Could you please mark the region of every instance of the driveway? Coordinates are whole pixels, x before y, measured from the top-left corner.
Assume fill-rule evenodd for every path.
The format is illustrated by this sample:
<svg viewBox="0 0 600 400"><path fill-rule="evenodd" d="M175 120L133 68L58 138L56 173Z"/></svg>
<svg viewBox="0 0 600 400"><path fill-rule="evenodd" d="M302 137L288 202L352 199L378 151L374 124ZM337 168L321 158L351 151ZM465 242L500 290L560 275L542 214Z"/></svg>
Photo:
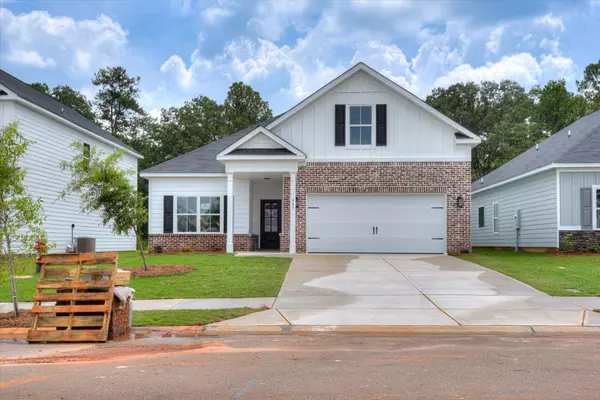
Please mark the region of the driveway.
<svg viewBox="0 0 600 400"><path fill-rule="evenodd" d="M272 323L289 323L293 325L562 325L581 326L585 310L564 299L549 296L525 284L507 276L472 263L448 256L414 255L297 255L291 265L273 309L269 311Z"/></svg>

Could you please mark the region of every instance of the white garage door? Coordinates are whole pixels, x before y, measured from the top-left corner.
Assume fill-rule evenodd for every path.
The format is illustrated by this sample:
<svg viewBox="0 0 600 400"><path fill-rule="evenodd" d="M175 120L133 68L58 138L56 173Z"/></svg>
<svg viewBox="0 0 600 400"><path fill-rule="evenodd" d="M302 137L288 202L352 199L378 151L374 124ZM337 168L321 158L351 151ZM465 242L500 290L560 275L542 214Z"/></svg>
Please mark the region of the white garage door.
<svg viewBox="0 0 600 400"><path fill-rule="evenodd" d="M307 199L307 252L333 252L402 253L444 253L446 246L445 222L446 218L445 195L438 194L368 195L309 195Z"/></svg>

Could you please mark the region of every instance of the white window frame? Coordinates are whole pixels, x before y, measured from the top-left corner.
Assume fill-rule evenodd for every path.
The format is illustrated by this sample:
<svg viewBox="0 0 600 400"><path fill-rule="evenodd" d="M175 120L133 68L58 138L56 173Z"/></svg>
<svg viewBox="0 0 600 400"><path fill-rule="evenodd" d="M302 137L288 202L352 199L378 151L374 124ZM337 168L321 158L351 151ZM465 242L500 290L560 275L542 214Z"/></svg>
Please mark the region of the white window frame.
<svg viewBox="0 0 600 400"><path fill-rule="evenodd" d="M478 225L478 229L484 229L485 227L485 206L481 206L477 208L477 214L478 220L477 218ZM480 210L483 209L484 218L483 219L483 225L480 224L481 219L480 218Z"/></svg>
<svg viewBox="0 0 600 400"><path fill-rule="evenodd" d="M592 225L593 223L592 229L595 230L600 230L598 218L597 219L598 214L598 210L600 210L600 208L598 208L597 199L597 194L600 190L600 185L593 185L592 188Z"/></svg>
<svg viewBox="0 0 600 400"><path fill-rule="evenodd" d="M372 104L346 104L346 138L347 148L354 149L370 149L374 148L374 140L375 134L374 130L375 126L374 120L375 116L375 106ZM350 107L371 107L371 124L350 124ZM351 144L350 139L350 127L371 127L371 139L370 144Z"/></svg>
<svg viewBox="0 0 600 400"><path fill-rule="evenodd" d="M210 194L204 194L202 195L178 195L174 196L173 224L174 228L174 233L179 234L201 234L205 235L218 234L224 234L224 228L223 224L224 220L224 195ZM202 197L218 197L220 205L220 224L220 228L219 232L201 232L201 215L217 215L212 213L204 214L200 214L200 202ZM178 215L194 215L197 217L196 230L195 232L182 232L178 231L178 227L177 220ZM177 214L177 202L179 198L188 198L192 197L196 198L196 214Z"/></svg>
<svg viewBox="0 0 600 400"><path fill-rule="evenodd" d="M494 201L493 206L492 212L493 222L493 226L492 224L493 232L494 234L498 234L500 233L499 228L499 203Z"/></svg>

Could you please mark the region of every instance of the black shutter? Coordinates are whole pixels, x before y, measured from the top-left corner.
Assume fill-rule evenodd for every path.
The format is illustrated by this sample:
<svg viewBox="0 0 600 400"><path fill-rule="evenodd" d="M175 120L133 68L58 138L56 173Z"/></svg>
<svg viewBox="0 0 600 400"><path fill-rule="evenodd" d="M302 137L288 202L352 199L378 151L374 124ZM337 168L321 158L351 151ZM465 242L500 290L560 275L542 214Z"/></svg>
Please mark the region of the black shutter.
<svg viewBox="0 0 600 400"><path fill-rule="evenodd" d="M164 205L163 212L163 233L173 233L173 196L164 196L163 205Z"/></svg>
<svg viewBox="0 0 600 400"><path fill-rule="evenodd" d="M387 104L377 104L376 107L376 146L387 146Z"/></svg>
<svg viewBox="0 0 600 400"><path fill-rule="evenodd" d="M226 233L227 233L227 225L228 227L227 220L228 215L227 212L227 208L228 210L227 203L227 196L226 194L223 198L224 208L224 214L223 221L224 225L223 232Z"/></svg>
<svg viewBox="0 0 600 400"><path fill-rule="evenodd" d="M345 109L346 109L345 105L335 105L335 146L345 146L345 138L346 134L345 123Z"/></svg>

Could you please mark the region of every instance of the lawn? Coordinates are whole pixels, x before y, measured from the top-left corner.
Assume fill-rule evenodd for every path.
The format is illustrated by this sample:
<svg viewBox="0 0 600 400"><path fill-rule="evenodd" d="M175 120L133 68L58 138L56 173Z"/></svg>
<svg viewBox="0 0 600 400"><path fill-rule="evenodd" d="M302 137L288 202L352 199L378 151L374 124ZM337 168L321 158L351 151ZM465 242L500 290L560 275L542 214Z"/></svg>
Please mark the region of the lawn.
<svg viewBox="0 0 600 400"><path fill-rule="evenodd" d="M212 323L234 318L262 310L249 308L232 308L230 309L196 310L167 310L133 311L133 326L187 326L206 325Z"/></svg>
<svg viewBox="0 0 600 400"><path fill-rule="evenodd" d="M277 295L289 266L291 258L255 257L237 257L227 254L182 253L184 254L164 254L147 256L148 264L175 264L196 266L195 270L182 275L151 277L132 277L130 286L136 290L135 299L199 298L244 297L272 297ZM17 290L20 301L32 301L38 276L34 274L35 270L33 258L21 261L22 267L17 270L20 275L33 275L33 278L17 279ZM134 252L120 252L119 257L119 266L124 267L142 266L141 256ZM10 286L5 272L0 278L0 301L10 301Z"/></svg>
<svg viewBox="0 0 600 400"><path fill-rule="evenodd" d="M544 253L517 253L509 251L498 251L483 249L474 249L474 256L460 256L460 258L500 272L530 285L543 292L556 296L600 296L600 255L567 256Z"/></svg>

